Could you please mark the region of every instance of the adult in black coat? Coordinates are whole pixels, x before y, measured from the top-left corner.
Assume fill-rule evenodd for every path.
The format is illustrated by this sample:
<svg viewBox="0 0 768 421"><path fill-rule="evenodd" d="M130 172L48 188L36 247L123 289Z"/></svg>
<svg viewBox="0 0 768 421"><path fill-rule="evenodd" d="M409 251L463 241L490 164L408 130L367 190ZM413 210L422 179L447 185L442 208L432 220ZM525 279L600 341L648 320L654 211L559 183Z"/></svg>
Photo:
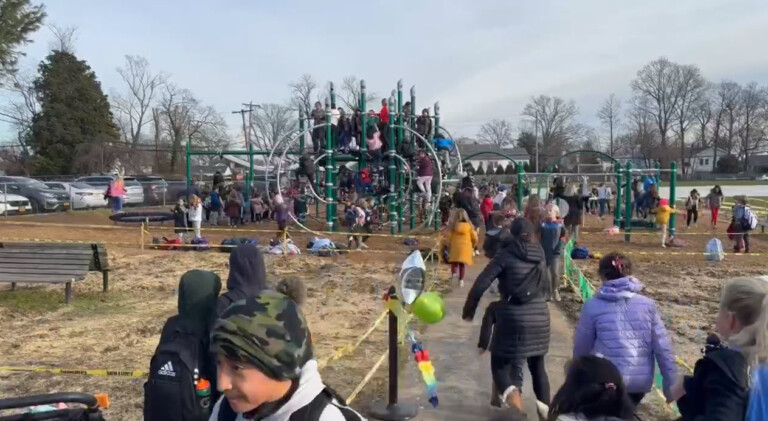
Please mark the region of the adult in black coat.
<svg viewBox="0 0 768 421"><path fill-rule="evenodd" d="M474 192L472 188L464 188L466 189L459 190L454 193L453 200L453 205L458 208L464 209L466 211L469 218L476 230L481 226L484 225L479 203L474 197Z"/></svg>
<svg viewBox="0 0 768 421"><path fill-rule="evenodd" d="M698 361L695 366L693 376L686 376L683 381L685 395L676 402L682 416L679 421L714 421L741 420L745 419L749 397L749 370L746 359L741 352L720 346L716 335L711 335L707 340L707 350L704 357Z"/></svg>
<svg viewBox="0 0 768 421"><path fill-rule="evenodd" d="M499 303L495 303L491 313L494 334L491 345L491 368L495 385L502 394L502 399L512 406L520 408L523 377L523 364L526 359L534 382L533 388L538 400L548 405L550 397L549 383L543 358L548 351L550 334L550 314L545 300L549 283L544 252L540 244L535 241L535 230L531 222L518 217L512 224L511 231L513 237L496 254L479 276L470 290L463 309L463 320L472 321L481 296L498 277L501 299ZM492 321L485 320L486 325Z"/></svg>
<svg viewBox="0 0 768 421"><path fill-rule="evenodd" d="M255 244L245 244L237 247L231 251L229 262L229 273L226 285L228 291L218 298L216 310L219 316L234 302L255 296L263 290L268 288L265 263L263 253L259 250Z"/></svg>

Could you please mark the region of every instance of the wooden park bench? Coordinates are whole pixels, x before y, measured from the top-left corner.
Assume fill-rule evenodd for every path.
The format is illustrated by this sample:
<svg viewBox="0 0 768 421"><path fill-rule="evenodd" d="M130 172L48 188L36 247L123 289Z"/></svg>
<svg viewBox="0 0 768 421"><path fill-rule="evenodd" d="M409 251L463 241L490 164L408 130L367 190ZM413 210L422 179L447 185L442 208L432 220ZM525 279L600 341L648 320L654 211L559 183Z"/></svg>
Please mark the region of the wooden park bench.
<svg viewBox="0 0 768 421"><path fill-rule="evenodd" d="M1 242L0 247L0 282L11 283L11 291L15 290L17 283L42 284L65 284L65 292L66 304L70 306L72 298L72 283L84 279L87 273L95 271L102 272L103 278L103 291L107 293L109 280L108 276L109 268L106 250L103 244L72 243Z"/></svg>

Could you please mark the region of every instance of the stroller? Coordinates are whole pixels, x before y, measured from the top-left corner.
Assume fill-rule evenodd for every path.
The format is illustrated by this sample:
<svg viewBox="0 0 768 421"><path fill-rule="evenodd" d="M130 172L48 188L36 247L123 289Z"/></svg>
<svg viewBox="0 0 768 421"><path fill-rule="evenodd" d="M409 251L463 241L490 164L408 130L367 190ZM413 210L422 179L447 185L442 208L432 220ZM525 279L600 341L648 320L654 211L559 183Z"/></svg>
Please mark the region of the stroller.
<svg viewBox="0 0 768 421"><path fill-rule="evenodd" d="M53 408L46 408L41 412L29 412L6 415L0 415L0 421L25 421L29 420L64 421L105 421L100 409L108 407L108 400L105 395L96 396L82 393L53 393L55 394L38 395L0 399L0 411L17 409L22 411L26 408L62 404L67 407L58 409ZM71 407L71 404L78 404L85 407Z"/></svg>

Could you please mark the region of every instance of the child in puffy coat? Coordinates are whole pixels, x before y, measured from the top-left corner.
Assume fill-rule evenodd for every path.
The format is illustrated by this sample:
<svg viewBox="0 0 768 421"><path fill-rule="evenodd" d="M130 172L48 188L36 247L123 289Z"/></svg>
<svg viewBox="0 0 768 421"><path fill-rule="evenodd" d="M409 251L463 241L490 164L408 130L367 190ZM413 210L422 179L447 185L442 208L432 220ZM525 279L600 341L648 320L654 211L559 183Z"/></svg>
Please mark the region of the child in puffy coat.
<svg viewBox="0 0 768 421"><path fill-rule="evenodd" d="M632 264L629 258L616 252L605 255L599 262L599 271L603 284L592 299L584 304L574 336L573 359L588 355L600 355L614 363L621 373L632 401L637 405L651 389L654 379L654 367L657 362L663 378L663 390L666 397L671 398L671 388L677 376L677 369L672 344L654 300L640 294L644 286L640 281L631 276Z"/></svg>
<svg viewBox="0 0 768 421"><path fill-rule="evenodd" d="M454 279L458 277L459 281L459 286L463 288L466 271L466 266L473 264L474 251L477 246L478 239L476 231L464 209L456 209L453 218L453 224L449 232L447 241L448 247L448 263L451 263L451 274Z"/></svg>
<svg viewBox="0 0 768 421"><path fill-rule="evenodd" d="M656 223L659 227L661 231L661 242L662 248L666 248L666 243L667 229L671 215L675 213L674 207L669 206L668 199L660 199L659 206L651 210L650 212L656 215Z"/></svg>

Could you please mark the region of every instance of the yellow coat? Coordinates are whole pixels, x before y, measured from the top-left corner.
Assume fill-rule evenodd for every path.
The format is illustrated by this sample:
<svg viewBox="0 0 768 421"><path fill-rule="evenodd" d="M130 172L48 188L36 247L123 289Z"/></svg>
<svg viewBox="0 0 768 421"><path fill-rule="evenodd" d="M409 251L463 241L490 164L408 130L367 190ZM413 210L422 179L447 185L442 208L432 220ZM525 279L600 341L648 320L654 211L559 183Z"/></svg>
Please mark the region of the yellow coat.
<svg viewBox="0 0 768 421"><path fill-rule="evenodd" d="M461 222L456 229L449 231L449 235L446 243L448 246L448 263L462 263L469 265L473 265L473 253L478 242L478 238L474 228L470 223L465 222Z"/></svg>
<svg viewBox="0 0 768 421"><path fill-rule="evenodd" d="M652 210L652 213L655 213L656 215L655 223L660 224L668 224L671 214L675 213L675 209L674 209L667 205L663 205L665 206L660 206Z"/></svg>

